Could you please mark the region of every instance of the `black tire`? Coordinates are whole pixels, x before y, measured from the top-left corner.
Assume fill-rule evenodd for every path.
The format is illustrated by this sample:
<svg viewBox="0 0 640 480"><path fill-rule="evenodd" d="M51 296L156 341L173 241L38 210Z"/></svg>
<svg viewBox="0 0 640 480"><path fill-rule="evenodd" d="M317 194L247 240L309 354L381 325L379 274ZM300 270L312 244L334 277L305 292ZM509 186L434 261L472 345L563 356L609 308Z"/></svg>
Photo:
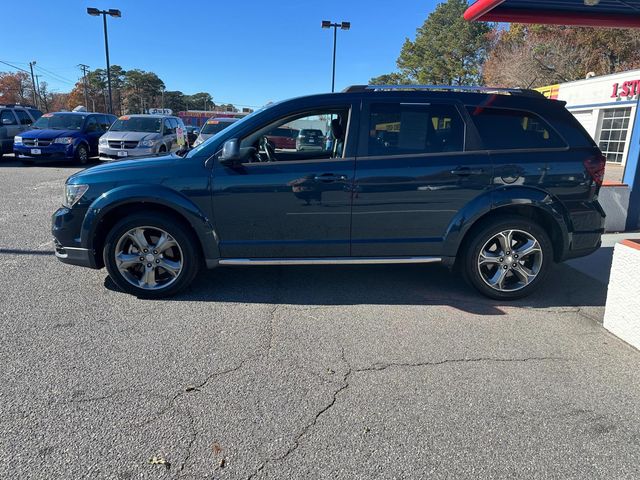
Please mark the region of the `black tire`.
<svg viewBox="0 0 640 480"><path fill-rule="evenodd" d="M553 262L553 246L548 234L539 224L525 217L506 215L482 223L470 231L462 247L460 265L463 276L467 282L485 296L500 300L512 300L527 296L535 291L543 282ZM501 255L502 250L496 252L486 264L480 265L480 254L484 251L483 262L491 253L490 248L499 249L499 242L495 238L508 231L512 231L513 241L511 255ZM538 242L540 257L536 250L519 259L515 252L519 249L523 250L525 239L532 239ZM495 278L504 278L503 289L489 284ZM535 277L526 284L522 272L536 272Z"/></svg>
<svg viewBox="0 0 640 480"><path fill-rule="evenodd" d="M159 148L158 153L166 153L167 150L165 146L163 145L162 144Z"/></svg>
<svg viewBox="0 0 640 480"><path fill-rule="evenodd" d="M35 161L31 159L26 159L22 158L24 159L20 159L20 162L25 166L33 166L35 163Z"/></svg>
<svg viewBox="0 0 640 480"><path fill-rule="evenodd" d="M85 144L81 144L76 148L75 155L75 162L81 165L85 165L88 164L89 160L89 151Z"/></svg>
<svg viewBox="0 0 640 480"><path fill-rule="evenodd" d="M107 235L103 252L103 260L111 279L122 290L140 298L155 299L167 297L177 294L191 283L198 272L201 265L201 260L196 238L187 226L171 217L156 213L137 213L124 218L113 227ZM167 233L177 244L179 248L172 248L171 252L176 252L181 257L182 265L180 271L168 285L149 289L135 285L130 281L135 278L147 266L153 265L153 259L148 264L146 259L123 274L118 267L116 260L116 249L120 240L124 237L126 233L139 227L145 227L147 232L159 229ZM168 270L163 270L160 264L160 270L154 267L158 277L154 272L154 281L163 275L169 279ZM130 247L128 254L139 251ZM153 249L153 241L150 241L150 249ZM147 235L147 239L155 237ZM162 258L161 253L157 258ZM125 277L125 273L129 278Z"/></svg>

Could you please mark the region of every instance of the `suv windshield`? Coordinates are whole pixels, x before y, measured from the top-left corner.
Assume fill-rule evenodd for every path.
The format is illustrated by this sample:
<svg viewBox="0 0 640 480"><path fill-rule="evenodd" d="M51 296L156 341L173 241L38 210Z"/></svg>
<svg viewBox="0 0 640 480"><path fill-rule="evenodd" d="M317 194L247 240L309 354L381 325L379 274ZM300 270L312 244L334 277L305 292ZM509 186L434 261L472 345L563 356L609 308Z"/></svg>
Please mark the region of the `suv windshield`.
<svg viewBox="0 0 640 480"><path fill-rule="evenodd" d="M143 132L148 133L161 133L162 119L153 117L133 117L123 116L114 122L109 131Z"/></svg>
<svg viewBox="0 0 640 480"><path fill-rule="evenodd" d="M208 120L202 128L201 131L202 134L215 134L219 132L234 122L225 122L214 120Z"/></svg>
<svg viewBox="0 0 640 480"><path fill-rule="evenodd" d="M85 115L67 114L61 113L63 114L46 114L42 116L33 124L32 128L37 129L70 130L81 130L86 117Z"/></svg>

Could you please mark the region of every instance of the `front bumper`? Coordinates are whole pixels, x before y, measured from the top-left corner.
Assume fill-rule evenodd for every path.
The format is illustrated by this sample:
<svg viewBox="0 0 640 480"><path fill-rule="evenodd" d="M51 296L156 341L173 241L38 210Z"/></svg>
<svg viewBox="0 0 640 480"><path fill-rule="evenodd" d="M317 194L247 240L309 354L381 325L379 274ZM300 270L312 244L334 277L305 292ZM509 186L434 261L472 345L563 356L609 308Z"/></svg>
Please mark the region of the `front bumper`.
<svg viewBox="0 0 640 480"><path fill-rule="evenodd" d="M128 149L117 149L106 146L99 146L99 158L109 160L118 159L122 160L133 157L142 157L156 154L156 146L152 147L139 147Z"/></svg>
<svg viewBox="0 0 640 480"><path fill-rule="evenodd" d="M55 212L52 217L52 232L54 239L55 254L58 259L64 263L91 268L101 268L97 265L95 252L82 246L80 236L85 211L79 211L62 207Z"/></svg>
<svg viewBox="0 0 640 480"><path fill-rule="evenodd" d="M74 144L59 144L51 143L50 145L41 147L32 146L28 146L21 144L13 144L13 150L16 156L16 157L23 158L36 159L40 158L45 159L72 159L74 156ZM34 153L34 151L38 151L41 153Z"/></svg>

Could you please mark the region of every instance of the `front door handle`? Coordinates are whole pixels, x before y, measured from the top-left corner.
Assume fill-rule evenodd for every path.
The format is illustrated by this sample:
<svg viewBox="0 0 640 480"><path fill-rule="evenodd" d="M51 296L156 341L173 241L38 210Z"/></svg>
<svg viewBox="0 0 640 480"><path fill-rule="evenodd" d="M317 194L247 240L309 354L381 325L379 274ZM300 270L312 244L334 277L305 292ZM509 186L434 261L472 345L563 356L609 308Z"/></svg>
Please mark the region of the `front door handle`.
<svg viewBox="0 0 640 480"><path fill-rule="evenodd" d="M484 173L484 170L480 168L478 169L473 169L466 167L458 167L450 172L451 174L456 175L464 176L473 175L480 175Z"/></svg>
<svg viewBox="0 0 640 480"><path fill-rule="evenodd" d="M314 180L320 182L328 183L331 182L342 181L346 181L348 177L345 175L338 175L331 173L326 173L314 176Z"/></svg>

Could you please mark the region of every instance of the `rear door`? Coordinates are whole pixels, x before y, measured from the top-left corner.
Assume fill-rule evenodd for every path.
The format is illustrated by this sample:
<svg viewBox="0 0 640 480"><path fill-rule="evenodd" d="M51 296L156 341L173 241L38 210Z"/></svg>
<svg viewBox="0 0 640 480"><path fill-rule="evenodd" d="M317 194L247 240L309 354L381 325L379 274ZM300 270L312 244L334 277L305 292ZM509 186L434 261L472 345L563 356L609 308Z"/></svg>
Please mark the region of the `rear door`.
<svg viewBox="0 0 640 480"><path fill-rule="evenodd" d="M361 121L356 167L352 216L352 256L427 256L440 254L445 235L454 218L469 202L489 189L492 173L490 158L486 152L471 151L477 141L476 130L467 126L468 117L461 104L439 100L431 102L409 103L402 99L380 101L373 99L365 104Z"/></svg>

